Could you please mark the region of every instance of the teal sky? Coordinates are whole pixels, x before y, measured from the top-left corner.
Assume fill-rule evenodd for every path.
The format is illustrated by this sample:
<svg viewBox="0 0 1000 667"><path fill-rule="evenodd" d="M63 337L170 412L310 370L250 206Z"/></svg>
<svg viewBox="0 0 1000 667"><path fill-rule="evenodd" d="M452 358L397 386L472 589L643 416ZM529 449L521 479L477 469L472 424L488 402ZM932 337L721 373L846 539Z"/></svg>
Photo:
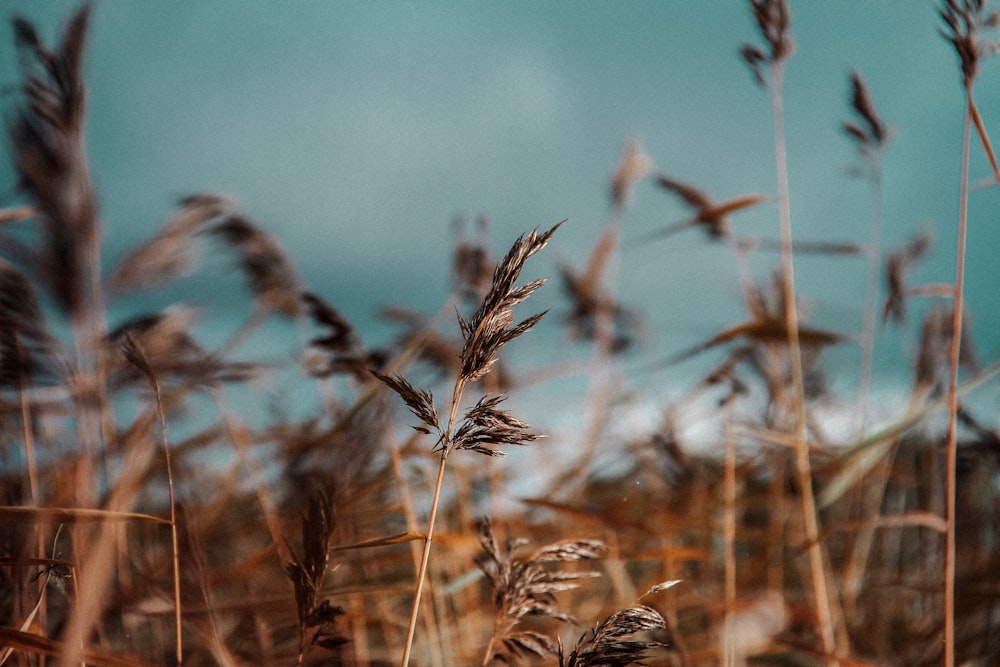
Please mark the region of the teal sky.
<svg viewBox="0 0 1000 667"><path fill-rule="evenodd" d="M88 144L109 242L105 263L154 231L179 197L201 190L233 195L251 217L281 240L311 286L364 327L380 305L399 304L434 312L447 291L454 216L488 215L497 253L523 231L570 218L536 266L551 274L558 259L582 264L608 214L607 184L624 139L636 136L661 172L698 185L718 197L775 190L773 134L769 100L737 55L741 43L759 42L747 3L731 0L652 2L292 2L103 0L96 5L87 64L90 91ZM796 53L786 66L786 97L792 213L796 240L866 241L871 199L866 183L845 174L858 158L838 127L850 115L848 73L852 66L865 76L880 114L898 133L885 158L884 245L898 245L923 227L933 228L937 244L913 279L940 282L953 280L963 106L957 57L937 32L936 2L792 1ZM624 253L618 282L625 302L648 313L651 356L677 350L744 317L730 252L692 232ZM1000 192L976 191L971 200L967 293L981 355L988 362L999 355ZM795 265L801 297L816 324L853 332L860 328L864 270L862 260L802 258ZM651 183L643 183L623 223L626 240L684 217L685 209ZM2 14L30 17L50 42L77 2L6 0ZM988 127L1000 136L1000 68L991 61L984 69L976 96ZM884 336L876 355L905 375L919 321ZM770 204L738 217L739 231L776 238L776 208ZM8 20L0 37L0 81L6 91L18 79ZM212 281L195 279L185 288L195 306L229 307ZM9 161L1 170L4 204L13 201ZM989 173L980 151L973 150L973 179ZM759 256L754 267L764 277L778 257ZM858 353L852 349L835 358L853 371ZM5 93L2 106L8 111L15 96Z"/></svg>

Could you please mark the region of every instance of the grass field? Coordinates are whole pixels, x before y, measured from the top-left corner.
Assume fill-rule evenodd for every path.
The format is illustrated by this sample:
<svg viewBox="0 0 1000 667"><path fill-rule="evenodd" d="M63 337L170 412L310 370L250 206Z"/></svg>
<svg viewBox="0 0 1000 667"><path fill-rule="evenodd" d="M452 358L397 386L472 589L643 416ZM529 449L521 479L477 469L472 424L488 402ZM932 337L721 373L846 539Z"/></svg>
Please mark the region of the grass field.
<svg viewBox="0 0 1000 667"><path fill-rule="evenodd" d="M43 41L27 18L13 22L24 77L6 129L20 197L0 211L0 665L494 665L965 665L1000 665L1000 439L996 414L977 414L964 399L1000 372L1000 361L979 359L969 338L963 288L967 227L992 221L967 219L968 198L1000 181L989 133L992 109L981 115L974 96L981 61L999 48L988 38L1000 17L979 0L941 2L938 29L956 53L965 120L955 217L956 248L935 247L929 232L898 248L882 248L882 158L894 137L861 73L848 71L843 132L857 151L856 175L870 185L871 222L868 238L818 242L796 237L786 159L783 73L794 60L793 24L785 0L750 0L749 9L760 38L739 51L761 104L772 110L774 153L759 158L774 169L777 191L716 198L677 175L660 172L637 140L627 140L610 179L608 217L585 263L551 268L550 248L574 232L570 223L539 220L508 248L491 249L484 219L432 261L451 262L455 277L436 314L382 306L399 335L377 347L301 276L279 241L235 201L210 192L191 193L145 242L103 267L99 204L83 141L87 97L84 66L91 5L69 17L56 44ZM666 246L675 234L697 235L733 254L745 316L659 362L635 364L644 334L641 307L618 302L616 284L626 270L622 226L638 187L658 189L690 209L690 217L640 240ZM198 333L198 314L184 302L112 322L116 305L205 270L198 259L209 252L230 256L246 283L246 318L210 344ZM795 261L819 253L867 275L857 319L837 331L812 326L801 311ZM905 406L880 404L876 330L920 332ZM633 427L635 405L661 405L661 396L635 396L642 379L696 357L714 359L708 374L689 378L653 416L655 427ZM833 396L823 353L853 345L861 349L851 397ZM773 239L741 236L731 220L757 206L774 213ZM956 272L931 283L914 283L912 269L931 252L955 256ZM562 356L519 354L542 324L560 328ZM765 253L776 259L769 281L755 278L748 264ZM276 335L299 341L292 359L267 348ZM829 406L836 400L847 438L830 438ZM985 157L991 173L969 175L972 154ZM273 403L274 386L289 387L289 404Z"/></svg>

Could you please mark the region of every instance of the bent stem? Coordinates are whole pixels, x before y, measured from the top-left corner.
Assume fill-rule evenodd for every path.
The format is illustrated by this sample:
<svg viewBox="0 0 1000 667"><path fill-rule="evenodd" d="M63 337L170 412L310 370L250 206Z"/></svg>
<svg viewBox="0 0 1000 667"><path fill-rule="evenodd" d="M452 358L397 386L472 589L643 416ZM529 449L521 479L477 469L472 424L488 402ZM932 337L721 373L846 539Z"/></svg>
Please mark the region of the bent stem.
<svg viewBox="0 0 1000 667"><path fill-rule="evenodd" d="M175 618L175 652L176 664L180 667L183 662L182 616L180 570L179 565L179 545L177 525L176 504L166 414L159 380L141 345L127 330L123 350L126 359L146 376L154 393L157 417L161 431L167 481L171 531Z"/></svg>

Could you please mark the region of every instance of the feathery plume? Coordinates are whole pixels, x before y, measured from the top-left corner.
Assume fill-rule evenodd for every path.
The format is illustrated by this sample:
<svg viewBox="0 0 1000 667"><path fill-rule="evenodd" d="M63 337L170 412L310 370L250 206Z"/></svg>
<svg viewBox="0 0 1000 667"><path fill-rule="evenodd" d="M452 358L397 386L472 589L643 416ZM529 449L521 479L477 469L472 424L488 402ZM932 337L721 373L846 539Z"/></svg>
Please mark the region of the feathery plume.
<svg viewBox="0 0 1000 667"><path fill-rule="evenodd" d="M67 22L57 48L53 51L45 47L32 24L21 18L14 18L14 30L25 82L23 88L28 105L17 112L9 130L20 187L30 195L41 213L45 232L45 243L42 255L43 273L59 305L76 318L82 314L86 292L91 282L91 256L99 235L96 198L88 172L82 134L85 111L86 89L82 76L84 51L91 6L85 3Z"/></svg>
<svg viewBox="0 0 1000 667"><path fill-rule="evenodd" d="M194 263L193 243L208 223L222 216L235 213L237 208L233 202L219 195L205 193L187 196L179 202L179 210L166 221L154 237L130 251L118 264L110 278L110 285L117 293L158 288L188 273Z"/></svg>
<svg viewBox="0 0 1000 667"><path fill-rule="evenodd" d="M477 561L494 591L495 620L493 633L483 661L484 666L493 660L509 664L520 655L531 654L539 656L554 655L558 650L557 644L548 636L540 632L520 629L518 624L527 616L544 616L564 622L576 623L573 617L559 610L556 605L556 593L577 588L583 580L600 576L596 571L563 572L551 568L552 564L600 558L606 553L605 544L592 540L576 540L557 543L543 547L526 556L518 557L515 553L526 543L522 540L508 540L502 547L495 537L489 519L482 519L479 528L479 537L484 553Z"/></svg>
<svg viewBox="0 0 1000 667"><path fill-rule="evenodd" d="M564 655L561 645L558 651L560 667L627 667L634 664L646 664L641 661L648 659L651 651L670 648L671 643L654 639L634 639L636 635L669 631L669 626L661 614L650 606L638 605L614 612L602 622L580 637L576 646L570 654Z"/></svg>
<svg viewBox="0 0 1000 667"><path fill-rule="evenodd" d="M945 26L939 29L940 34L953 46L958 56L962 73L964 86L969 89L978 74L979 65L981 60L997 52L1000 47L996 41L983 39L980 34L983 29L995 29L1000 23L1000 10L995 10L988 13L985 0L945 0L942 7L938 12Z"/></svg>
<svg viewBox="0 0 1000 667"><path fill-rule="evenodd" d="M851 121L845 121L842 126L846 134L856 142L863 156L884 146L891 138L891 132L878 115L865 81L857 71L852 70L850 75L852 91L851 98L852 108L861 120L861 124Z"/></svg>
<svg viewBox="0 0 1000 667"><path fill-rule="evenodd" d="M762 86L766 86L766 79L761 66L766 63L779 64L791 56L794 49L794 43L788 31L790 23L790 14L786 0L750 0L751 9L755 20L768 47L768 51L752 44L745 44L740 48L740 53L745 62L750 66L756 80Z"/></svg>
<svg viewBox="0 0 1000 667"><path fill-rule="evenodd" d="M314 645L334 650L348 641L334 631L334 624L337 617L344 614L343 609L330 604L329 600L318 601L328 564L329 544L335 525L335 519L332 504L327 493L317 492L311 496L307 513L302 520L302 538L303 552L300 557L287 543L289 557L283 563L283 569L293 585L300 631L298 664L302 664L306 652Z"/></svg>
<svg viewBox="0 0 1000 667"><path fill-rule="evenodd" d="M249 284L250 289L261 308L277 312L290 318L296 318L302 311L300 282L290 259L278 242L242 215L231 215L210 228L210 233L221 238L240 253L240 263Z"/></svg>
<svg viewBox="0 0 1000 667"><path fill-rule="evenodd" d="M339 311L315 294L308 292L301 294L309 316L316 325L322 329L323 333L311 339L309 345L316 356L309 361L308 370L312 376L322 378L337 374L349 373L360 379L366 377L367 368L381 366L383 362L377 353L373 353L366 350L353 326Z"/></svg>
<svg viewBox="0 0 1000 667"><path fill-rule="evenodd" d="M519 238L495 269L491 286L478 309L468 321L458 315L464 341L461 359L460 379L464 382L473 382L486 374L497 361L499 351L505 344L526 332L544 316L544 311L513 325L513 307L524 300L545 283L548 279L538 279L519 287L515 284L527 259L545 247L552 235L563 223L560 222L544 233L539 233L537 229Z"/></svg>

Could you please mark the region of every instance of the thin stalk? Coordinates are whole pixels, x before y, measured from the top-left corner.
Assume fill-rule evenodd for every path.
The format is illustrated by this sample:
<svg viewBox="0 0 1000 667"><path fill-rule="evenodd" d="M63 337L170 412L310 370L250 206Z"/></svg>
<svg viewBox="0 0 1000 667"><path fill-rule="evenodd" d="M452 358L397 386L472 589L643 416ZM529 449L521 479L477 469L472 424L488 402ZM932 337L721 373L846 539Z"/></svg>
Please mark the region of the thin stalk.
<svg viewBox="0 0 1000 667"><path fill-rule="evenodd" d="M858 438L863 438L867 427L877 313L878 282L881 269L881 238L883 193L881 161L878 154L871 157L871 172L872 202L867 251L868 255L865 288L862 341L862 355L860 367L857 406L859 423L858 428Z"/></svg>
<svg viewBox="0 0 1000 667"><path fill-rule="evenodd" d="M22 435L24 442L27 467L29 492L32 506L37 507L39 495L38 488L37 467L31 411L31 405L28 395L28 385L27 380L22 374L19 385L19 398L22 426ZM45 557L45 542L41 529L36 532L38 555L41 558ZM15 341L18 355L22 356L24 352L20 338L15 332ZM45 608L43 607L38 610L39 625L45 628Z"/></svg>
<svg viewBox="0 0 1000 667"><path fill-rule="evenodd" d="M179 549L174 485L169 443L167 432L167 422L160 398L158 382L155 387L157 398L157 409L162 433L167 477L170 512L170 523L171 533L175 604L176 662L178 666L183 664L182 609L181 600L181 589L179 559Z"/></svg>
<svg viewBox="0 0 1000 667"><path fill-rule="evenodd" d="M956 506L957 420L958 404L958 371L960 359L964 301L964 275L967 228L968 176L972 119L977 115L972 96L971 80L966 87L967 103L963 131L963 144L961 170L958 233L956 253L956 269L954 285L954 303L948 391L948 422L946 476L946 517L944 579L944 667L954 667L955 661L955 568L956 549L955 528Z"/></svg>
<svg viewBox="0 0 1000 667"><path fill-rule="evenodd" d="M391 433L391 429L387 428L387 436L389 440L392 469L396 479L407 529L416 533L418 521L411 489L409 484L404 476L400 449L398 443ZM437 645L440 640L440 636L434 615L424 616L425 629L428 633L431 650L431 664L435 667L442 667L440 652ZM421 557L421 547L415 542L410 542L411 554L414 566L418 570Z"/></svg>
<svg viewBox="0 0 1000 667"><path fill-rule="evenodd" d="M460 376L455 385L448 422L442 438L442 448L432 501L427 530L424 539L424 545L419 566L403 654L401 662L402 667L408 667L425 579L428 567L434 528L440 500L446 463L450 449L451 433L458 407L466 383Z"/></svg>
<svg viewBox="0 0 1000 667"><path fill-rule="evenodd" d="M803 374L796 303L787 160L784 127L782 88L782 63L777 61L772 63L771 95L774 127L777 182L781 239L781 260L785 311L793 389L796 448L796 469L802 500L802 509L816 612L824 653L832 655L836 647L826 580L823 551L819 538L819 530L809 455Z"/></svg>
<svg viewBox="0 0 1000 667"><path fill-rule="evenodd" d="M736 594L736 568L735 547L736 525L736 474L735 467L736 449L733 419L732 401L728 402L726 412L725 439L726 443L724 477L724 547L725 593L724 663L725 667L733 667L735 660L732 650L729 624L734 610Z"/></svg>
<svg viewBox="0 0 1000 667"><path fill-rule="evenodd" d="M481 663L481 667L489 667L489 663L490 663L494 654L494 646L496 645L497 639L495 634L491 636L485 651L483 659Z"/></svg>
<svg viewBox="0 0 1000 667"><path fill-rule="evenodd" d="M441 455L432 502L427 531L424 538L424 545L417 576L415 591L409 619L406 639L401 663L402 667L407 667L409 662L426 572L428 567L434 527L439 503L448 451L444 450Z"/></svg>
<svg viewBox="0 0 1000 667"><path fill-rule="evenodd" d="M180 667L183 663L182 614L179 557L179 546L174 485L166 415L160 385L156 374L138 341L127 332L124 347L124 353L127 359L146 376L154 392L157 418L161 429L167 479L172 547L173 570L175 605L175 627L176 639L175 650L176 664Z"/></svg>
<svg viewBox="0 0 1000 667"><path fill-rule="evenodd" d="M23 431L22 435L24 439L28 476L30 498L33 506L38 506L38 491L37 464L34 446L34 438L31 413L31 405L28 395L28 385L27 380L23 375L20 379L19 394L19 400ZM19 337L15 335L15 339L19 355L23 354L23 347ZM44 542L39 536L39 546L40 556L44 556Z"/></svg>
<svg viewBox="0 0 1000 667"><path fill-rule="evenodd" d="M969 100L968 111L979 135L980 139L994 175L995 183L1000 184L1000 169L992 145L977 107L972 101L970 88L968 98Z"/></svg>
<svg viewBox="0 0 1000 667"><path fill-rule="evenodd" d="M351 633L355 664L359 667L370 667L371 659L369 652L369 639L367 631L367 623L364 615L366 608L366 602L362 594L354 593L348 596L348 604L351 610Z"/></svg>

